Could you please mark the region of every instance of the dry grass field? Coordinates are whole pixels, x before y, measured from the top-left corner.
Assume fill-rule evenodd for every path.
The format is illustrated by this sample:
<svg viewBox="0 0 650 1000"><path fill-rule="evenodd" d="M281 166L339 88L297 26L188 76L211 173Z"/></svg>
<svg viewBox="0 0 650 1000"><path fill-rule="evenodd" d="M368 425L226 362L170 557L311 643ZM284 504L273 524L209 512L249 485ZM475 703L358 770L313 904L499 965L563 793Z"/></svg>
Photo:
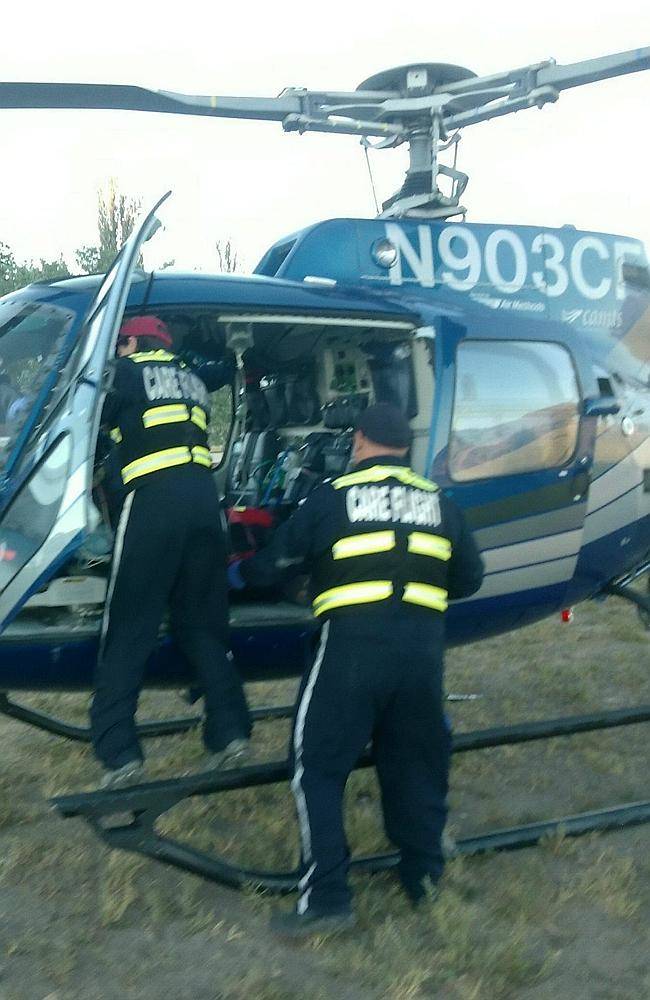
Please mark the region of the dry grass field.
<svg viewBox="0 0 650 1000"><path fill-rule="evenodd" d="M392 1000L548 1000L552 998L637 1000L650 995L650 826L572 840L556 838L535 849L450 862L438 899L413 914L388 874L354 877L359 928L348 937L321 939L297 946L275 941L266 928L272 900L253 891L236 893L142 858L104 848L81 820L62 820L47 807L50 795L92 787L98 775L89 750L3 719L0 723L0 1000L158 1000L289 1000L330 998ZM580 606L571 626L553 620L448 654L447 686L451 692L480 694L476 700L449 705L457 732L498 724L650 702L650 638L631 607L613 598L605 604ZM460 755L453 762L450 830L455 836L649 797L648 724ZM181 805L164 818L165 829L194 843L265 868L294 865L297 837L288 789L274 786ZM353 775L348 792L349 837L355 853L385 849L374 776L366 771ZM154 776L180 773L199 761L199 735L193 734L148 741L149 765ZM259 761L283 755L288 725L278 721L257 725L254 748ZM75 720L85 718L86 696L39 696L30 703ZM146 694L142 715L177 714L181 703L171 694ZM252 687L252 703L281 702L292 696L295 685Z"/></svg>

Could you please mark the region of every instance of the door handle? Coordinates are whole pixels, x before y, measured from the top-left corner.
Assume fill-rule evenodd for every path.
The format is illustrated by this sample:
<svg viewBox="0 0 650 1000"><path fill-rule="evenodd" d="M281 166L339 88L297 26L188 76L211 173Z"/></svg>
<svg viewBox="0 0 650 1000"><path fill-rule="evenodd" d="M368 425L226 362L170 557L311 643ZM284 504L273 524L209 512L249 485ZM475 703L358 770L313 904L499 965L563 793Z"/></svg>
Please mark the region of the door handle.
<svg viewBox="0 0 650 1000"><path fill-rule="evenodd" d="M583 415L587 417L613 415L620 411L621 405L613 395L607 394L603 394L597 397L589 397L584 400L583 409Z"/></svg>

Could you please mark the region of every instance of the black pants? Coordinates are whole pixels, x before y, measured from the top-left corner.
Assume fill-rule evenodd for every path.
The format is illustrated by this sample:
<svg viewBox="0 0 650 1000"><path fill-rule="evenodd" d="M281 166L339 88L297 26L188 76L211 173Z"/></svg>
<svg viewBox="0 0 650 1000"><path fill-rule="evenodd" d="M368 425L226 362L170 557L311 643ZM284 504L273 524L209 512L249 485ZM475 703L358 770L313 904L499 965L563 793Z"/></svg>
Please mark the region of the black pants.
<svg viewBox="0 0 650 1000"><path fill-rule="evenodd" d="M172 635L197 675L196 679L205 696L204 742L209 751L220 751L234 738L250 735L250 721L241 679L229 653L225 543L214 482L206 469L190 465L154 474L125 498L116 534L112 568L95 679L95 694L90 715L95 754L104 765L113 769L142 756L134 719L146 664L157 643L159 627L167 606L170 610Z"/></svg>
<svg viewBox="0 0 650 1000"><path fill-rule="evenodd" d="M301 836L301 878L298 911L323 914L349 908L351 897L347 879L349 853L344 831L342 810L345 783L367 743L372 739L387 836L401 852L399 873L406 890L416 891L426 874L437 880L443 869L441 838L447 814L446 803L451 746L450 731L443 711L442 664L442 622L426 617L437 613L424 610L388 610L384 613L348 613L325 624L311 670L304 677L297 705L292 738L293 782Z"/></svg>

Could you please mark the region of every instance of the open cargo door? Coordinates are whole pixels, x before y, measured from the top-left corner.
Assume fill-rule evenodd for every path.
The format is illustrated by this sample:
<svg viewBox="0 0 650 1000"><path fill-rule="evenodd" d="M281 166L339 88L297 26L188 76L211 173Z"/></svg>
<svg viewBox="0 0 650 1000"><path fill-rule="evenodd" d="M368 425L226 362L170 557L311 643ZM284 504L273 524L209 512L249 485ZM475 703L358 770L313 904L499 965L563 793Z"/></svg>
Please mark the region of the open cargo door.
<svg viewBox="0 0 650 1000"><path fill-rule="evenodd" d="M78 341L70 359L61 372L65 385L57 386L56 403L43 422L27 440L11 472L12 482L6 484L13 496L0 518L0 632L34 592L50 579L96 525L99 517L91 498L94 456L102 406L107 387L107 361L112 358L133 275L144 243L153 235L160 225L155 213L168 196L169 191L145 217L120 250L89 309Z"/></svg>

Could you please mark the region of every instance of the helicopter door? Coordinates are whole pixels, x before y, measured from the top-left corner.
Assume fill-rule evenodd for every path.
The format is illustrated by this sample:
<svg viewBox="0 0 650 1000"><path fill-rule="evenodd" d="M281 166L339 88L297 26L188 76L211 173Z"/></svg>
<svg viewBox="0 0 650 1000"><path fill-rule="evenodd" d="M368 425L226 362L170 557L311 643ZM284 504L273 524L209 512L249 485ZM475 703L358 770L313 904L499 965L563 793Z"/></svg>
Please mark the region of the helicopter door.
<svg viewBox="0 0 650 1000"><path fill-rule="evenodd" d="M529 339L475 339L454 324L455 337L443 337L445 358L439 396L446 399L448 441L440 441L432 475L465 509L485 559L486 575L479 597L502 597L536 590L535 605L548 603L547 612L560 606L567 585L573 575L581 545L589 482L589 446L581 420L583 404L574 358L563 343Z"/></svg>
<svg viewBox="0 0 650 1000"><path fill-rule="evenodd" d="M112 357L133 274L143 245L160 225L155 215L166 194L127 240L109 270L89 311L71 362L68 387L60 404L39 431L36 440L28 443L18 471L21 482L0 521L0 631L35 591L45 583L82 543L86 534L98 524L99 516L91 500L94 453L106 383L105 375L108 358Z"/></svg>

